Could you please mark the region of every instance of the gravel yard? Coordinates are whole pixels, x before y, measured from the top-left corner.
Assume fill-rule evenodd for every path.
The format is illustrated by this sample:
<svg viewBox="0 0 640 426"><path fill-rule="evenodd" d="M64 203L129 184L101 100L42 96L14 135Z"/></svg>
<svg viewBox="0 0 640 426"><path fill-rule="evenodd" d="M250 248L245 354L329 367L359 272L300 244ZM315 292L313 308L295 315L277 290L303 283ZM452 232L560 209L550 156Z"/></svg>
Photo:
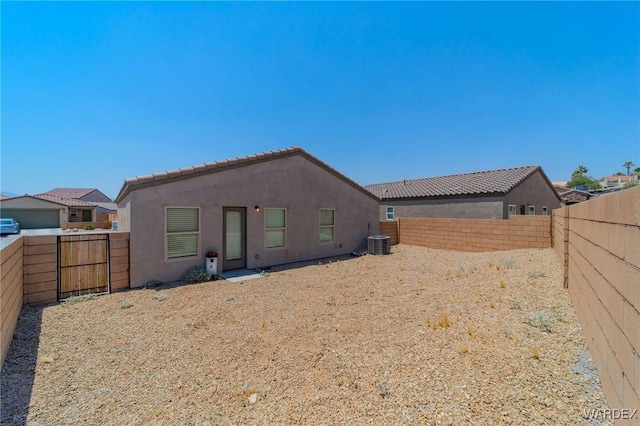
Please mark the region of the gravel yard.
<svg viewBox="0 0 640 426"><path fill-rule="evenodd" d="M562 270L552 249L534 249L484 253L463 253L399 245L387 256L364 256L347 260L315 262L294 268L273 268L265 277L234 284L224 281L114 293L83 302L24 308L2 374L2 424L56 425L67 424L143 425L270 424L609 424L583 419L583 411L608 408L567 292L562 287Z"/></svg>

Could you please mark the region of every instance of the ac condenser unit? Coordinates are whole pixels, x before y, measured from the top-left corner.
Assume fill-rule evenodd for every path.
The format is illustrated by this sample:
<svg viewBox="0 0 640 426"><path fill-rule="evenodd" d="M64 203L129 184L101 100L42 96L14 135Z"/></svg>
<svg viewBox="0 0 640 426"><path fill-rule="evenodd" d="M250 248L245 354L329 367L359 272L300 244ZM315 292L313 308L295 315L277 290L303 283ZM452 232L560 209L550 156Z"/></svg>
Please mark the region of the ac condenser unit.
<svg viewBox="0 0 640 426"><path fill-rule="evenodd" d="M368 250L367 250L369 254L380 255L385 255L390 253L390 236L377 235L368 237Z"/></svg>

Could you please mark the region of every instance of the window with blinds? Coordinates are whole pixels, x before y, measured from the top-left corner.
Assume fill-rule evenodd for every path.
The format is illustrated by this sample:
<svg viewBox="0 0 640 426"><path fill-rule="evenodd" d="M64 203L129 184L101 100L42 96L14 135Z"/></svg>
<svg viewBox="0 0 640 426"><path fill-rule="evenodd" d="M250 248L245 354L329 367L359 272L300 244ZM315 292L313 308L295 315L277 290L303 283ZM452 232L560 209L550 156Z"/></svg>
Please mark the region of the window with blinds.
<svg viewBox="0 0 640 426"><path fill-rule="evenodd" d="M267 208L265 211L265 236L266 248L284 248L286 239L286 210L279 208Z"/></svg>
<svg viewBox="0 0 640 426"><path fill-rule="evenodd" d="M330 243L334 242L334 238L335 220L334 222L335 211L332 209L320 209L320 244Z"/></svg>
<svg viewBox="0 0 640 426"><path fill-rule="evenodd" d="M173 207L166 207L166 245L167 259L187 258L198 256L199 250L199 208Z"/></svg>

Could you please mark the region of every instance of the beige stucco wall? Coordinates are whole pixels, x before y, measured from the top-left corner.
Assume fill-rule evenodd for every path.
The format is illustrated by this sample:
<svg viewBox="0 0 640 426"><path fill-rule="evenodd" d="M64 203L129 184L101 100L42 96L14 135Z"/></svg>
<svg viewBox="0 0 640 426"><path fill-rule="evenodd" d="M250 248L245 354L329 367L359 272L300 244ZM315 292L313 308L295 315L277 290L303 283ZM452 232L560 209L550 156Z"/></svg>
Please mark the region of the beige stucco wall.
<svg viewBox="0 0 640 426"><path fill-rule="evenodd" d="M390 200L381 202L379 219L386 222L386 206L394 206L394 210L395 218L407 217L408 218L455 218L468 219L472 218L495 219L502 219L502 197L466 197L462 198L450 198L419 200Z"/></svg>
<svg viewBox="0 0 640 426"><path fill-rule="evenodd" d="M131 191L118 205L119 229L130 232L131 268L131 287L139 286L151 279L166 281L178 280L189 267L196 265L205 266L204 254L209 250L221 251L219 270L224 270L222 247L223 241L223 207L246 207L247 268L255 268L349 253L366 242L366 236L378 234L378 201L300 155L292 155L218 172ZM168 206L200 207L201 249L199 258L182 260L165 260L165 210ZM264 208L287 208L286 249L265 249L264 232L265 223ZM335 243L320 245L319 240L319 212L321 208L335 209ZM260 206L260 212L253 210L256 205Z"/></svg>
<svg viewBox="0 0 640 426"><path fill-rule="evenodd" d="M62 205L31 197L17 197L0 201L0 209L49 210L59 210L59 217L60 223L67 222L68 209Z"/></svg>
<svg viewBox="0 0 640 426"><path fill-rule="evenodd" d="M520 214L520 206L525 204L525 214L528 214L528 203L536 207L535 215L541 215L543 205L548 207L547 215L551 215L553 209L561 208L561 202L559 197L555 191L547 182L539 170L536 172L504 196L504 218L508 218L508 205L512 204L516 205L518 214Z"/></svg>

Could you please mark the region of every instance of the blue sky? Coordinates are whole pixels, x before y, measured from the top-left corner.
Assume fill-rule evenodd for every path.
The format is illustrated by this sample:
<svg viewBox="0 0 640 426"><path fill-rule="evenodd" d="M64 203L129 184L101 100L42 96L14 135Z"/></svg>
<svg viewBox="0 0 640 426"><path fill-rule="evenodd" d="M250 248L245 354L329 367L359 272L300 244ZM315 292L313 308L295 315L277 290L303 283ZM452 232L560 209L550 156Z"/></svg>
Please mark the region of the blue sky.
<svg viewBox="0 0 640 426"><path fill-rule="evenodd" d="M104 2L1 2L1 188L4 193L40 193L55 187L95 187L115 198L125 178L297 145L364 185L373 183L533 164L541 165L551 180L568 180L572 171L582 163L596 179L622 170L624 160L640 164L640 3L552 2L410 2L396 3L374 2L269 2Z"/></svg>

